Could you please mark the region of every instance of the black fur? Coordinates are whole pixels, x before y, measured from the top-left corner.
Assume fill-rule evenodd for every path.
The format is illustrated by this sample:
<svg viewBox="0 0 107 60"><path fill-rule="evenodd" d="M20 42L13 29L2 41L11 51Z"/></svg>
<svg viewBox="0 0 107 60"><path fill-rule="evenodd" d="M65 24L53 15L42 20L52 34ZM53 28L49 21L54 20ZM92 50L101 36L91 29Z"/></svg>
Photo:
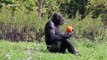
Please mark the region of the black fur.
<svg viewBox="0 0 107 60"><path fill-rule="evenodd" d="M61 25L65 23L65 19L60 15L56 13L54 13L51 18L50 21L47 22L45 28L45 36L46 40L45 38L46 42L47 48L49 51L50 52L59 52L64 53L67 48L69 52L73 54L77 53L76 52L74 48L70 42L69 39L71 37L73 33L66 34L62 34L60 27L60 25Z"/></svg>

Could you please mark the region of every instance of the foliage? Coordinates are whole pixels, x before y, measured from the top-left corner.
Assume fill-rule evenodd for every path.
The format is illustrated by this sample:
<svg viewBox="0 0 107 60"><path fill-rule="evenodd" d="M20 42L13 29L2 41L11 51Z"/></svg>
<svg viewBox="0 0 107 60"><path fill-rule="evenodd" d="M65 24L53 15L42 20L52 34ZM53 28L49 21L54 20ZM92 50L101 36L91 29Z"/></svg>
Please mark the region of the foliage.
<svg viewBox="0 0 107 60"><path fill-rule="evenodd" d="M71 20L70 18L70 20L68 19L65 25L63 25L62 29L64 33L66 31L65 27L66 29L66 26L71 25L73 27L74 31L73 39L74 38L75 38L79 40L81 40L81 38L86 38L91 40L89 41L94 41L98 42L99 40L99 42L104 41L106 41L105 36L106 34L107 36L105 29L106 31L106 29L103 24L102 21L101 17L100 17L96 19L92 19L91 16L92 18L91 12L90 15L86 16L82 21L78 19L81 18L77 16L79 16L78 12L76 15L77 17L76 18Z"/></svg>
<svg viewBox="0 0 107 60"><path fill-rule="evenodd" d="M103 26L103 23L101 22L101 18L95 19L90 18L91 16L92 15L88 15L88 16L83 19L83 20L79 22L74 22L76 21L73 22L75 31L75 37L80 38L90 38L88 39L95 41L93 40L97 41L95 40L99 41L102 41L105 35L105 30ZM96 20L97 20L97 21L96 22Z"/></svg>
<svg viewBox="0 0 107 60"><path fill-rule="evenodd" d="M14 16L11 15L11 11L8 11L4 9L4 11L3 9L0 15L1 16L2 16L0 19L1 24L0 27L1 25L0 29L1 33L0 34L0 39L8 39L14 41L29 41L30 40L31 41L36 40L40 40L44 33L43 34L44 29L45 21L46 23L46 18L45 17L43 18L44 20L39 21L39 18L38 20L36 13L38 13L34 11L31 13L27 14L22 11L15 11Z"/></svg>
<svg viewBox="0 0 107 60"><path fill-rule="evenodd" d="M105 37L106 22L107 21L106 18L107 3L106 0L100 0L102 1L96 0L97 1L89 0L90 1L86 0L45 0L43 6L43 15L41 21L38 17L38 8L39 10L38 3L40 1L36 0L0 0L0 39L5 39L15 41L33 41L37 40L40 41L44 39L44 28L45 24L49 19L52 14L53 13L55 12L62 13L62 14L67 20L67 24L62 27L63 31L64 31L66 26L70 24L73 24L75 31L74 38L82 38L80 37L87 38L93 40L103 40L104 36ZM104 24L105 26L103 27L103 24ZM102 25L102 21L103 23Z"/></svg>
<svg viewBox="0 0 107 60"><path fill-rule="evenodd" d="M105 0L100 0L102 1L96 0L98 1L90 0L65 0L67 1L63 0L53 0L55 1L51 0L47 0L49 1L45 0L44 2L43 9L43 13L44 15L47 14L50 16L53 12L60 12L66 14L68 14L68 17L71 18L75 17L77 11L79 11L79 15L80 14L82 19L88 14L91 12L93 12L93 17L91 18L98 18L99 15L102 14L103 11L107 10L106 5L107 7L107 1ZM19 1L15 0L1 0L0 3L1 1L0 5L2 9L2 7L6 7L6 6L13 11L18 10L22 10L20 11L24 10L27 14L28 13L34 10L38 11L39 7L39 1L37 0L17 0Z"/></svg>

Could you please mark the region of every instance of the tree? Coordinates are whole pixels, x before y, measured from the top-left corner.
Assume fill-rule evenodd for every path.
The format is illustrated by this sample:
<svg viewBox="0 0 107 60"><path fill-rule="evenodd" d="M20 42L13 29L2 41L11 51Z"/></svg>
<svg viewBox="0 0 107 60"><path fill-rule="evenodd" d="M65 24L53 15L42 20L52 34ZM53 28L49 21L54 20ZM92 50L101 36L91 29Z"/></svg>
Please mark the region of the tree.
<svg viewBox="0 0 107 60"><path fill-rule="evenodd" d="M38 16L40 20L42 16L43 5L44 1L44 0L35 0L35 4L36 2L39 8L38 9Z"/></svg>

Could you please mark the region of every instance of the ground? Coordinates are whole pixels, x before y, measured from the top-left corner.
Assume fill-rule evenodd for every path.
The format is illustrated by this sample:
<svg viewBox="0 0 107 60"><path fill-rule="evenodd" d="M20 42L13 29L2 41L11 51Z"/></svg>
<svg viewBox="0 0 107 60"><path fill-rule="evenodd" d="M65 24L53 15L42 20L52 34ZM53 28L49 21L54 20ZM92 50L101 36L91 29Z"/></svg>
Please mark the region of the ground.
<svg viewBox="0 0 107 60"><path fill-rule="evenodd" d="M91 42L87 40L83 42L84 41L78 41L74 39L72 39L72 41L73 45L77 48L75 49L80 53L77 55L73 55L68 52L68 50L65 54L57 53L49 53L46 48L46 46L44 42L39 43L35 42L12 42L1 40L0 41L0 60L106 60L107 58L107 43L105 42L106 43Z"/></svg>

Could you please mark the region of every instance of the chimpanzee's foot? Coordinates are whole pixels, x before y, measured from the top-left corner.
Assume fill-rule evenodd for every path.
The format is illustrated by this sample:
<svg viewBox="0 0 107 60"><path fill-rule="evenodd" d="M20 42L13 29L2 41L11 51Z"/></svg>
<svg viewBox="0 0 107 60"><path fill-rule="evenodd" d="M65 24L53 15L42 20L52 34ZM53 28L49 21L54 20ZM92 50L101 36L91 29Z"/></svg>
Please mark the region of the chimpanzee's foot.
<svg viewBox="0 0 107 60"><path fill-rule="evenodd" d="M75 55L82 55L78 52L77 52L75 53L73 54Z"/></svg>

